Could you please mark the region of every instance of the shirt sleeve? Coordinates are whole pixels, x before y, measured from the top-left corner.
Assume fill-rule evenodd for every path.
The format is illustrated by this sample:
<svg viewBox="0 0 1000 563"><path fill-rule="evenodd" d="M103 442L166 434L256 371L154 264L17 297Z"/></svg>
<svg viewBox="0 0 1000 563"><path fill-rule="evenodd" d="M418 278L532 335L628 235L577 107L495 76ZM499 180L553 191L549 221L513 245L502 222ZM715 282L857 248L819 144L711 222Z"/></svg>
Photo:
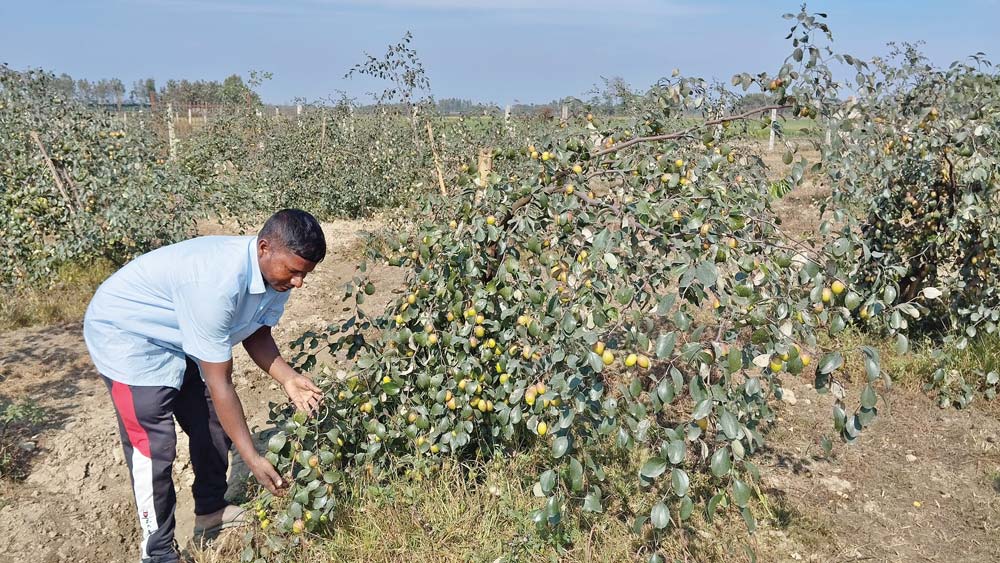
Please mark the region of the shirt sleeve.
<svg viewBox="0 0 1000 563"><path fill-rule="evenodd" d="M236 306L234 299L216 287L194 283L179 286L175 291L174 300L184 353L202 361L213 362L224 362L232 359L232 347L230 341L230 330Z"/></svg>

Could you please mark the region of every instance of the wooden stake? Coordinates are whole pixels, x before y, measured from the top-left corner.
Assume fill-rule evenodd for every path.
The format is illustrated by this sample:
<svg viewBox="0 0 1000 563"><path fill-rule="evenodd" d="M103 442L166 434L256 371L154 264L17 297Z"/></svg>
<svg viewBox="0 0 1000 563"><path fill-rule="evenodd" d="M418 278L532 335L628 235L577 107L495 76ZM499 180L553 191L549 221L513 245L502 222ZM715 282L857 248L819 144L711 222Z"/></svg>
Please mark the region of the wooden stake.
<svg viewBox="0 0 1000 563"><path fill-rule="evenodd" d="M772 108L771 112L771 116L770 133L768 149L769 152L774 150L775 140L775 125L777 118L777 110Z"/></svg>
<svg viewBox="0 0 1000 563"><path fill-rule="evenodd" d="M63 199L68 210L74 215L82 208L82 204L79 200L78 195L75 199L78 207L74 208L71 200L59 171L50 157L45 147L36 131L30 131L30 135L39 149L52 175L57 188Z"/></svg>
<svg viewBox="0 0 1000 563"><path fill-rule="evenodd" d="M438 178L440 195L443 196L447 196L447 192L443 176L443 173L438 154L435 147L434 137L432 127L430 121L427 121L427 132L434 162Z"/></svg>
<svg viewBox="0 0 1000 563"><path fill-rule="evenodd" d="M171 160L176 160L177 154L176 145L177 141L174 128L174 114L172 108L172 103L167 103L167 118L168 136L169 158Z"/></svg>
<svg viewBox="0 0 1000 563"><path fill-rule="evenodd" d="M321 128L321 140L320 145L322 149L325 145L325 141L327 124L327 115L325 109L323 112Z"/></svg>

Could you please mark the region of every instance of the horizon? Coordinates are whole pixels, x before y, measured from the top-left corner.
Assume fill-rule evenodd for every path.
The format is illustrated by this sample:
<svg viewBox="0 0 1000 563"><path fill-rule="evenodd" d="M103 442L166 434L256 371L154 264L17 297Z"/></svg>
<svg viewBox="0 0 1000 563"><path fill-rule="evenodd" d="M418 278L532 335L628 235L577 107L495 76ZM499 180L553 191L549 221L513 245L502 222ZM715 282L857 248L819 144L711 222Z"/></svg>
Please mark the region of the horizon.
<svg viewBox="0 0 1000 563"><path fill-rule="evenodd" d="M412 46L426 70L434 100L454 98L488 105L545 104L570 96L584 99L604 79L621 78L634 89L643 90L678 67L685 75L726 82L734 72L775 72L792 48L784 37L790 25L781 15L799 10L799 2L767 1L762 8L728 0L698 3L651 0L623 0L615 4L555 0L539 11L523 0L504 3L445 0L212 0L83 0L67 5L49 0L30 5L0 6L0 18L21 24L0 38L0 60L17 70L35 68L88 80L119 78L128 88L133 81L152 76L160 88L170 79L221 81L233 73L247 79L251 69L273 73L273 78L255 89L267 105L293 105L297 97L313 102L344 92L364 103L371 101L367 93L383 89L377 80L343 77L369 53L378 58L407 32L413 32ZM980 51L995 56L1000 50L1000 38L990 30L989 22L1000 21L1000 3L996 0L959 0L944 11L932 2L906 3L883 0L871 2L816 2L806 6L810 12L827 12L836 51L867 59L887 53L887 43L923 42L921 50L935 66L942 67ZM151 34L148 28L155 18L167 32ZM755 48L730 49L733 43Z"/></svg>

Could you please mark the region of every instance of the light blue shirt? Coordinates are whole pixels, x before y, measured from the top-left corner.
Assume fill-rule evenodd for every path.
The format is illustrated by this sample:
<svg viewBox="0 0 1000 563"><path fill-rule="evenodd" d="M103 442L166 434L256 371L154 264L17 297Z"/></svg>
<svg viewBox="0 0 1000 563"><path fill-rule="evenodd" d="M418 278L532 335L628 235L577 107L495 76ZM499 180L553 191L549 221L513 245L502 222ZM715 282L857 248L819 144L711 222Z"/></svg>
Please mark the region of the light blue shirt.
<svg viewBox="0 0 1000 563"><path fill-rule="evenodd" d="M224 362L232 358L232 347L246 339L262 326L275 326L283 313L290 291L278 292L264 283L257 258L256 237L210 236L196 238L160 248L138 257L110 277L98 288L87 309L84 321L84 337L92 359L99 372L110 379L131 385L181 387L186 366L186 356L209 362Z"/></svg>

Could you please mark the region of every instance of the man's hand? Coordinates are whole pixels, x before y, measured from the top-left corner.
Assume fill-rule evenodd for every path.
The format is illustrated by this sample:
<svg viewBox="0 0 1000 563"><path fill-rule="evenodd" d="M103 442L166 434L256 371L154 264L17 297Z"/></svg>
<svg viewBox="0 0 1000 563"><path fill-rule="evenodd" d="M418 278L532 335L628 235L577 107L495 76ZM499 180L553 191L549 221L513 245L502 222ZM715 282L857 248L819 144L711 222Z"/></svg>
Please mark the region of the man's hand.
<svg viewBox="0 0 1000 563"><path fill-rule="evenodd" d="M280 355L268 326L263 326L243 342L245 348L256 364L276 381L281 384L288 397L298 410L312 414L322 399L322 395L318 387L313 384L311 380L295 371Z"/></svg>
<svg viewBox="0 0 1000 563"><path fill-rule="evenodd" d="M270 492L276 496L283 496L285 491L286 484L268 460L257 454L254 458L246 460L247 465L258 482Z"/></svg>
<svg viewBox="0 0 1000 563"><path fill-rule="evenodd" d="M319 388L307 377L297 373L294 377L290 377L284 382L283 387L290 400L298 410L305 412L312 415L322 400L322 394Z"/></svg>

